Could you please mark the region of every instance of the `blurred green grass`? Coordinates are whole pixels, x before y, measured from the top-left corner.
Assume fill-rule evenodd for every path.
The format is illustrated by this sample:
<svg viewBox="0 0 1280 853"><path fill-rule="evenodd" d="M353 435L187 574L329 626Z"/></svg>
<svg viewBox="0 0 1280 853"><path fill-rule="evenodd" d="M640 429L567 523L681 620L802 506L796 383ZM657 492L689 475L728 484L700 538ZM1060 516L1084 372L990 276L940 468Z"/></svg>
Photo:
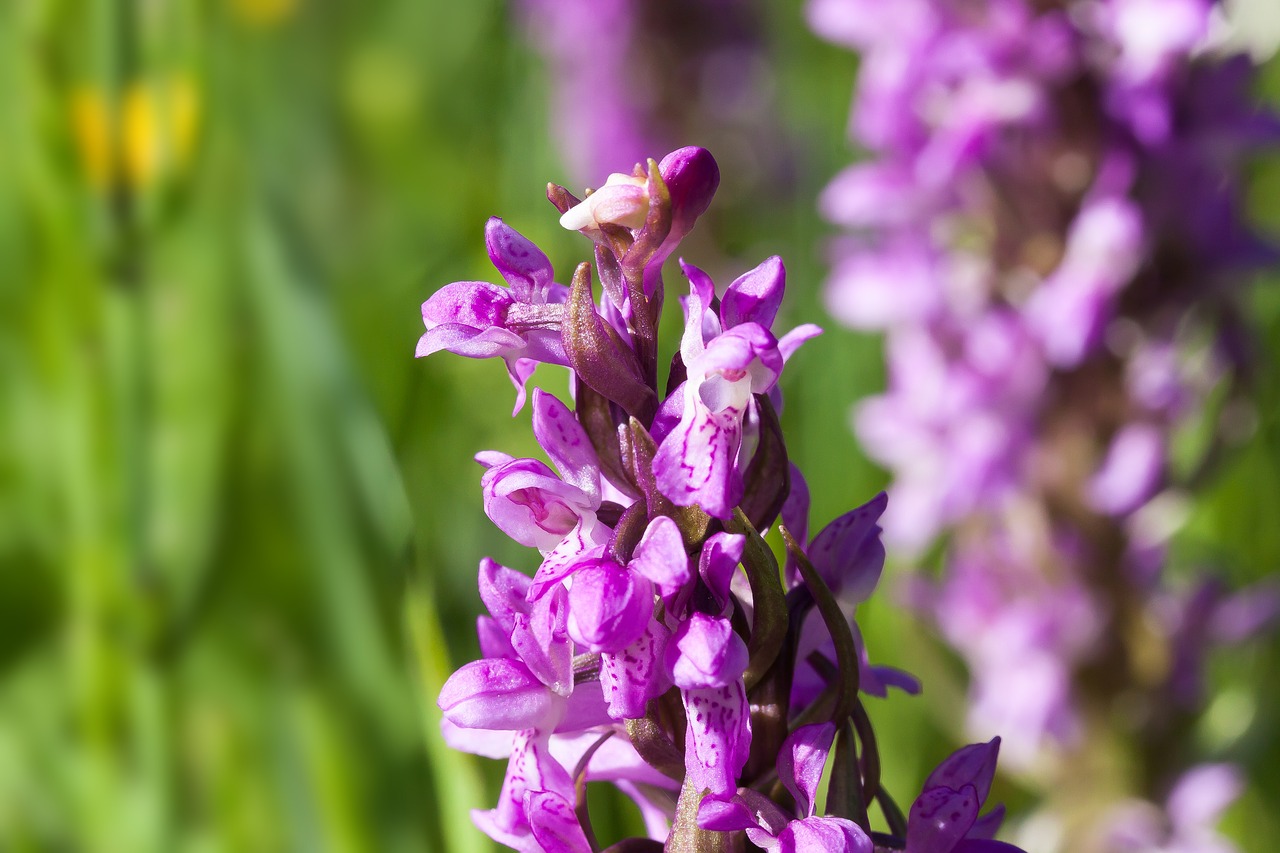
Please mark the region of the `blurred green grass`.
<svg viewBox="0 0 1280 853"><path fill-rule="evenodd" d="M481 513L474 451L531 452L527 414L509 419L512 391L499 366L443 356L415 362L419 302L445 281L491 278L481 236L485 219L496 212L546 248L561 272L581 258L581 246L557 228L541 193L566 173L546 133L544 73L510 26L506 3L255 1L118 3L29 2L0 5L0 233L0 442L0 848L16 850L486 850L466 811L493 804L502 768L443 748L433 696L452 668L475 655L475 567L483 554L529 569L529 556L498 534ZM856 60L809 35L792 1L768 7L781 114L795 148L795 188L785 204L758 198L711 225L724 269L735 273L774 252L788 259L793 323L818 317L824 229L812 209L817 190L849 157L842 134ZM846 425L849 403L881 383L878 341L832 328L797 356L784 416L797 460L809 476L819 523L870 496L885 478L858 453ZM1280 304L1273 281L1256 299L1266 355L1256 379L1261 426L1199 504L1187 537L1242 582L1274 571L1280 503ZM877 658L924 674L929 700L892 699L872 708L888 754L910 756L885 771L894 790L910 791L959 735L959 675L885 594L864 610L864 631ZM1214 674L1235 698L1205 735L1205 748L1244 761L1255 784L1230 821L1245 850L1263 852L1280 827L1268 804L1279 801L1277 644L1220 660ZM1275 169L1257 174L1260 214L1280 228Z"/></svg>

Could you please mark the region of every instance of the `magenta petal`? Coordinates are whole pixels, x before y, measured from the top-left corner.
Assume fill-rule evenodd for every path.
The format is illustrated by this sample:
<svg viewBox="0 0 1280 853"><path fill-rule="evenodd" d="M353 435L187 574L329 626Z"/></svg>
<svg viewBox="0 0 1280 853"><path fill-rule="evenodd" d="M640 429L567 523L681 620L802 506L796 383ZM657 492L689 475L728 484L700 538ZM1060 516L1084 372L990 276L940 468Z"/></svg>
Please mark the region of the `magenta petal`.
<svg viewBox="0 0 1280 853"><path fill-rule="evenodd" d="M754 269L742 275L729 285L722 300L720 313L723 326L726 329L748 322L756 323L767 329L771 327L782 301L785 285L785 268L780 256L771 256Z"/></svg>
<svg viewBox="0 0 1280 853"><path fill-rule="evenodd" d="M830 722L802 726L788 736L782 746L777 762L778 777L794 797L800 811L810 817L814 815L817 788L835 736L835 725Z"/></svg>
<svg viewBox="0 0 1280 853"><path fill-rule="evenodd" d="M579 524L584 516L594 517L595 504L589 496L574 486L563 482L541 461L530 459L516 459L486 471L481 479L485 513L503 532L522 545L536 547L545 552L552 550Z"/></svg>
<svg viewBox="0 0 1280 853"><path fill-rule="evenodd" d="M864 665L862 669L865 685L865 677L869 671L871 675L871 679L879 683L881 690L874 694L883 698L887 693L887 687L895 687L909 695L918 695L922 688L919 679L907 672L889 666L868 666Z"/></svg>
<svg viewBox="0 0 1280 853"><path fill-rule="evenodd" d="M730 599L730 584L744 553L746 537L740 534L718 533L710 537L703 546L699 562L699 573L718 604L722 607L727 607Z"/></svg>
<svg viewBox="0 0 1280 853"><path fill-rule="evenodd" d="M688 559L679 529L674 520L666 516L659 516L651 521L640 541L634 549L629 567L654 583L665 600L677 593L690 581Z"/></svg>
<svg viewBox="0 0 1280 853"><path fill-rule="evenodd" d="M430 329L420 337L415 350L415 357L422 357L444 350L467 357L476 358L486 358L499 356L522 350L525 346L525 341L513 332L499 327L479 328L457 323L447 323Z"/></svg>
<svg viewBox="0 0 1280 853"><path fill-rule="evenodd" d="M691 779L694 789L700 791L710 790L713 795L727 795L736 790L736 778L746 763L750 745L750 719L745 690L740 680L724 687L681 691L688 721L686 734L685 763L687 776Z"/></svg>
<svg viewBox="0 0 1280 853"><path fill-rule="evenodd" d="M719 688L739 681L747 665L748 655L746 645L734 631L728 619L712 617L702 613L696 613L678 627L666 652L666 664L675 684L683 689L708 688Z"/></svg>
<svg viewBox="0 0 1280 853"><path fill-rule="evenodd" d="M993 839L998 832L1003 822L1006 811L1004 805L1000 804L993 808L986 814L980 817L965 836L970 839Z"/></svg>
<svg viewBox="0 0 1280 853"><path fill-rule="evenodd" d="M778 340L777 347L780 355L784 363L789 360L793 353L804 343L822 334L822 328L814 324L803 324L788 332Z"/></svg>
<svg viewBox="0 0 1280 853"><path fill-rule="evenodd" d="M687 401L680 421L662 443L654 459L653 468L659 491L678 506L699 506L710 515L724 519L731 518L733 509L741 499L744 485L735 460L741 444L741 413L731 411L720 415L713 414L704 407Z"/></svg>
<svg viewBox="0 0 1280 853"><path fill-rule="evenodd" d="M523 662L506 659L484 659L465 664L444 683L437 703L447 719L460 727L501 730L518 730L544 724L557 708L557 702L544 685Z"/></svg>
<svg viewBox="0 0 1280 853"><path fill-rule="evenodd" d="M518 849L529 849L531 845L523 842L531 835L525 796L531 791L544 791L554 793L566 798L574 796L573 782L568 773L552 756L549 747L549 735L532 730L521 731L515 738L503 785L496 808L486 812L473 812L473 817L478 827L499 842Z"/></svg>
<svg viewBox="0 0 1280 853"><path fill-rule="evenodd" d="M526 599L531 580L522 573L501 565L487 556L480 562L478 582L479 593L482 601L499 626L509 635L513 627L516 615L527 613L529 608Z"/></svg>
<svg viewBox="0 0 1280 853"><path fill-rule="evenodd" d="M505 327L506 312L515 301L510 291L503 287L486 282L467 281L450 283L437 291L422 304L422 316L427 329L431 330L440 325L455 324L479 330L494 327Z"/></svg>
<svg viewBox="0 0 1280 853"><path fill-rule="evenodd" d="M959 790L965 786L973 786L977 794L979 803L985 802L995 773L1001 738L997 737L988 742L968 745L954 752L940 764L928 777L923 788L944 787Z"/></svg>
<svg viewBox="0 0 1280 853"><path fill-rule="evenodd" d="M685 314L685 326L680 345L681 358L687 366L705 351L705 342L720 332L718 319L709 311L715 295L715 286L710 276L696 266L686 263L682 259L680 263L682 270L690 282L690 295L683 302Z"/></svg>
<svg viewBox="0 0 1280 853"><path fill-rule="evenodd" d="M835 519L818 533L806 551L814 566L832 588L855 602L865 601L877 585L884 565L885 551L880 539L881 529L877 523L887 504L887 495L882 492L866 504Z"/></svg>
<svg viewBox="0 0 1280 853"><path fill-rule="evenodd" d="M670 633L661 623L652 617L643 634L628 646L617 653L604 653L601 659L600 685L608 705L609 716L615 720L632 719L644 716L647 702L663 694L672 684L663 666L663 660Z"/></svg>
<svg viewBox="0 0 1280 853"><path fill-rule="evenodd" d="M569 595L568 632L575 642L594 652L617 652L639 639L652 617L654 605L652 584L648 579L609 560L598 560L581 568L575 573Z"/></svg>
<svg viewBox="0 0 1280 853"><path fill-rule="evenodd" d="M697 823L700 828L713 831L730 832L759 826L752 811L737 797L726 798L708 795L699 805Z"/></svg>
<svg viewBox="0 0 1280 853"><path fill-rule="evenodd" d="M511 635L512 647L535 675L552 691L566 697L573 691L572 650L566 634L567 608L567 593L563 587L558 587L533 603L528 614L517 614L514 618L514 628Z"/></svg>
<svg viewBox="0 0 1280 853"><path fill-rule="evenodd" d="M664 242L660 258L667 258L674 247L692 228L697 219L706 211L719 185L720 175L715 159L706 149L691 146L676 150L666 155L659 164L659 171L669 191L672 209L672 223L671 232Z"/></svg>
<svg viewBox="0 0 1280 853"><path fill-rule="evenodd" d="M599 459L585 431L572 412L556 397L540 389L533 389L533 430L539 444L551 459L564 482L577 488L594 504L598 505L600 498Z"/></svg>
<svg viewBox="0 0 1280 853"><path fill-rule="evenodd" d="M491 217L485 226L485 241L489 256L494 266L508 283L516 299L523 302L533 301L533 294L544 289L552 284L553 268L547 256L533 243L497 217Z"/></svg>
<svg viewBox="0 0 1280 853"><path fill-rule="evenodd" d="M872 853L874 846L870 837L859 827L847 819L835 817L810 817L801 820L793 821L779 834L777 850L781 853L808 853L813 850L825 853Z"/></svg>
<svg viewBox="0 0 1280 853"><path fill-rule="evenodd" d="M533 835L545 853L591 853L592 849L585 835L573 806L566 798L555 793L546 791L531 791L526 794L525 805Z"/></svg>
<svg viewBox="0 0 1280 853"><path fill-rule="evenodd" d="M958 841L965 836L977 818L980 802L973 785L966 785L959 791L943 787L927 788L913 803L908 817L907 850L911 853L950 853Z"/></svg>

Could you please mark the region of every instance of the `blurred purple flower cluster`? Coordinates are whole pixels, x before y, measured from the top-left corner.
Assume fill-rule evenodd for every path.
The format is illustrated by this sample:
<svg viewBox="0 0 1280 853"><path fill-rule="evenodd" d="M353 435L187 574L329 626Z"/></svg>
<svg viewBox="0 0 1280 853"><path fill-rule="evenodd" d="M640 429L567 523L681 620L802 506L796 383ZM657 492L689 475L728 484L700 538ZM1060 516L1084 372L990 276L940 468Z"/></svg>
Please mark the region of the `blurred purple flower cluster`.
<svg viewBox="0 0 1280 853"><path fill-rule="evenodd" d="M916 598L971 666L974 729L1002 732L1011 759L1025 764L1080 741L1087 718L1108 717L1123 703L1146 766L1163 767L1188 718L1201 708L1200 669L1207 648L1245 639L1276 613L1271 589L1226 595L1212 578L1179 590L1165 577L1166 545L1180 514L1178 494L1197 474L1180 474L1169 462L1172 437L1202 414L1209 392L1243 367L1237 290L1251 269L1276 257L1243 223L1237 174L1248 151L1280 140L1280 124L1249 98L1254 68L1244 55L1224 55L1212 47L1225 22L1214 0L809 0L809 22L821 36L859 51L861 62L849 133L872 156L837 175L819 202L826 217L848 230L836 245L826 296L831 314L852 327L885 332L888 391L857 406L854 426L869 453L893 472L885 540L906 550L921 550L945 531L955 534L941 581L916 587ZM1171 773L1156 773L1156 787L1171 785Z"/></svg>
<svg viewBox="0 0 1280 853"><path fill-rule="evenodd" d="M1003 809L978 817L994 775L998 741L965 747L937 768L905 817L880 784L880 757L861 694L884 696L888 686L918 690L911 675L871 665L852 616L878 584L885 556L879 537L884 495L829 523L808 542L808 492L788 457L778 419L778 378L792 352L819 329L804 325L777 338L772 329L783 296L785 269L772 257L719 291L705 272L682 262L689 283L683 335L660 392L657 331L663 296L661 267L709 204L719 182L718 166L706 150L689 147L609 180L582 201L554 184L547 191L565 226L592 239L601 293L595 299L590 263L579 264L568 287L555 283L551 263L538 248L496 217L485 228L490 257L507 286L458 281L426 301L419 356L445 350L469 357L502 357L523 402L526 381L540 362L570 366L574 409L539 388L530 394L534 435L550 463L492 451L478 454L485 512L505 534L540 553L533 576L484 559L478 587L488 613L477 621L482 659L464 665L446 681L439 697L446 739L460 749L509 760L497 807L472 815L487 835L519 851L600 851L585 801L586 782L609 781L639 804L650 838L621 840L610 850L738 850L746 839L767 850L947 853L997 853L1016 849L993 840ZM780 518L788 555L784 572L759 533ZM889 833L872 832L867 809L878 803ZM831 768L823 809L819 807L819 780Z"/></svg>
<svg viewBox="0 0 1280 853"><path fill-rule="evenodd" d="M522 0L514 5L531 43L544 58L550 75L551 127L564 161L584 181L609 172L626 169L655 150L664 150L676 140L694 140L713 146L744 187L761 181L776 185L788 166L776 116L774 71L767 57L759 0Z"/></svg>

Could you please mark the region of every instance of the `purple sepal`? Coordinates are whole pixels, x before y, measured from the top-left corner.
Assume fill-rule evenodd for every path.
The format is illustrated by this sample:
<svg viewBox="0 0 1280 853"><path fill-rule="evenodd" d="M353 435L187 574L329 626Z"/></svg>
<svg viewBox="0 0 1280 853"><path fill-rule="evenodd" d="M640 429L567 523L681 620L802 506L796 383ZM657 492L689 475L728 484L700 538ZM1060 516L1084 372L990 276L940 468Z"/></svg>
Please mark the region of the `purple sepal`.
<svg viewBox="0 0 1280 853"><path fill-rule="evenodd" d="M980 801L973 785L966 785L959 791L943 787L927 788L914 802L909 812L906 850L910 853L950 853L971 828L978 815Z"/></svg>
<svg viewBox="0 0 1280 853"><path fill-rule="evenodd" d="M552 462L564 482L579 489L591 503L598 506L600 499L600 462L588 435L571 410L553 395L535 387L533 394L533 410L532 423L535 437Z"/></svg>
<svg viewBox="0 0 1280 853"><path fill-rule="evenodd" d="M993 840L1000 829L1006 815L1006 807L1002 804L998 804L986 814L981 816L974 824L966 835L967 839Z"/></svg>
<svg viewBox="0 0 1280 853"><path fill-rule="evenodd" d="M958 790L967 785L974 786L979 804L986 801L996 769L1001 738L997 737L986 743L970 744L954 752L940 764L927 778L923 787L925 791L935 787L944 787Z"/></svg>
<svg viewBox="0 0 1280 853"><path fill-rule="evenodd" d="M573 806L565 797L551 791L531 791L526 794L525 806L533 836L545 853L592 853L592 849L586 837Z"/></svg>
<svg viewBox="0 0 1280 853"><path fill-rule="evenodd" d="M483 659L463 665L443 685L438 700L438 705L448 720L463 728L514 730L547 726L560 708L559 701L523 662L509 659Z"/></svg>
<svg viewBox="0 0 1280 853"><path fill-rule="evenodd" d="M785 285L785 268L779 256L771 256L754 269L742 275L729 285L721 301L720 316L723 328L729 328L748 322L755 323L767 329L771 328L782 301Z"/></svg>
<svg viewBox="0 0 1280 853"><path fill-rule="evenodd" d="M659 516L651 521L633 552L629 567L646 577L655 584L664 600L669 600L681 591L691 578L687 556L679 529L675 521L667 516Z"/></svg>
<svg viewBox="0 0 1280 853"><path fill-rule="evenodd" d="M530 301L553 285L553 268L547 256L533 243L497 217L490 217L485 228L485 242L491 262L511 288L512 295L519 301Z"/></svg>
<svg viewBox="0 0 1280 853"><path fill-rule="evenodd" d="M715 599L717 604L726 611L720 615L726 615L730 605L730 586L745 549L746 537L742 535L721 532L711 536L703 545L699 560L699 574Z"/></svg>
<svg viewBox="0 0 1280 853"><path fill-rule="evenodd" d="M887 495L883 491L869 502L833 520L816 535L806 551L813 565L822 575L834 592L855 603L866 601L877 584L882 573L885 557L885 550L880 538L881 529L877 523L887 504Z"/></svg>
<svg viewBox="0 0 1280 853"><path fill-rule="evenodd" d="M788 736L782 746L777 761L777 772L780 779L794 798L798 809L807 816L814 816L818 785L834 739L836 728L832 722L802 726Z"/></svg>

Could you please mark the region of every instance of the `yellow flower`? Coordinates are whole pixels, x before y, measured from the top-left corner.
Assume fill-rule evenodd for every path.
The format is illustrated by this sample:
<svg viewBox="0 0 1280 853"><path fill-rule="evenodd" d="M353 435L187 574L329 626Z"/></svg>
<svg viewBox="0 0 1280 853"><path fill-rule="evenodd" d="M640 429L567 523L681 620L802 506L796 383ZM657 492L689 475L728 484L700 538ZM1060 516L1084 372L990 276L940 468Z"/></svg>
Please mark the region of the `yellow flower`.
<svg viewBox="0 0 1280 853"><path fill-rule="evenodd" d="M134 190L151 187L163 177L179 172L190 162L199 122L199 96L190 79L184 76L173 76L166 79L138 81L129 85L115 110L101 87L83 86L73 93L71 101L71 123L86 178L91 186L102 191L122 183Z"/></svg>
<svg viewBox="0 0 1280 853"><path fill-rule="evenodd" d="M231 0L231 5L235 16L243 22L254 27L265 29L278 25L292 15L298 6L298 0Z"/></svg>

